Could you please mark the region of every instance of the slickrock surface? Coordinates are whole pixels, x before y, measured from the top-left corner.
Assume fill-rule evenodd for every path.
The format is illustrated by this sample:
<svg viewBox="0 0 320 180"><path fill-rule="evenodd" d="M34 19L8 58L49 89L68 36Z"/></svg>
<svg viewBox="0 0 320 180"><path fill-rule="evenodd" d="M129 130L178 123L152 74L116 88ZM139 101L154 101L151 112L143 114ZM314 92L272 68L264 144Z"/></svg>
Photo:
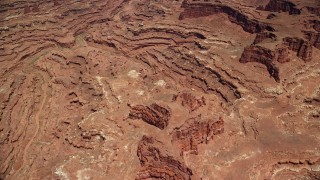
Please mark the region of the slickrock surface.
<svg viewBox="0 0 320 180"><path fill-rule="evenodd" d="M0 8L0 180L35 179L110 179L114 180L133 179L253 179L307 179L314 180L320 177L320 0L86 0L53 0L39 0L27 1L1 0Z"/></svg>

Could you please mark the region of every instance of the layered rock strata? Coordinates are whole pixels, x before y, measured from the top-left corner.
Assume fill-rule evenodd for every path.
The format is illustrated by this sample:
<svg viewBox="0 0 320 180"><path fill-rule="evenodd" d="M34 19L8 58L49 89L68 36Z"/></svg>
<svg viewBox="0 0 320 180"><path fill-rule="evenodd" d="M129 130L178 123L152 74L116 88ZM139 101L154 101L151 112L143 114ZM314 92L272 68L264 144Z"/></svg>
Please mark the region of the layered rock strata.
<svg viewBox="0 0 320 180"><path fill-rule="evenodd" d="M156 104L152 104L149 106L145 106L139 105L131 107L131 112L130 110L129 118L136 119L141 119L145 122L151 125L158 127L159 129L163 129L168 125L170 117L171 114L169 110L163 107Z"/></svg>
<svg viewBox="0 0 320 180"><path fill-rule="evenodd" d="M169 179L186 180L190 180L193 174L191 170L183 163L175 159L166 152L165 148L161 142L151 137L143 136L141 140L138 145L137 155L140 161L142 168L138 173L136 178L137 180L144 179Z"/></svg>

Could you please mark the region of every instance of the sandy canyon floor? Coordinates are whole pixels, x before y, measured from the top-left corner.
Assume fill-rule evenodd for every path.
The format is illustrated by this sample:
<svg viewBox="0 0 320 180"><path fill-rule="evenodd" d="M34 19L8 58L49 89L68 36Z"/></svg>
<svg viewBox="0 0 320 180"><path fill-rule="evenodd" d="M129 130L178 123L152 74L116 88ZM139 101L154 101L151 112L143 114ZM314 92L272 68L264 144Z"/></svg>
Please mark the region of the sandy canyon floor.
<svg viewBox="0 0 320 180"><path fill-rule="evenodd" d="M6 180L33 179L91 180L102 179L118 180L129 179L168 179L221 180L272 179L281 180L294 179L313 180L320 179L320 0L111 0L36 0L28 1L0 0L0 179Z"/></svg>

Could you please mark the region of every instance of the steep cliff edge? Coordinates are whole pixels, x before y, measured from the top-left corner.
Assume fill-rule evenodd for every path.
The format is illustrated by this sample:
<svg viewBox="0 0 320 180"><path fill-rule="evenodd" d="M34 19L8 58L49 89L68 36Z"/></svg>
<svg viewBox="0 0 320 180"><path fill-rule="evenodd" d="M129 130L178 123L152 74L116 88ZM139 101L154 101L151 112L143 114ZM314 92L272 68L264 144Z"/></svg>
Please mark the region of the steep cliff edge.
<svg viewBox="0 0 320 180"><path fill-rule="evenodd" d="M172 179L191 180L193 172L183 163L175 159L166 152L166 147L163 147L162 142L158 141L152 137L143 136L141 140L138 145L137 154L139 158L142 169L138 173L136 178L137 180L144 179Z"/></svg>
<svg viewBox="0 0 320 180"><path fill-rule="evenodd" d="M302 12L298 9L297 9L295 4L289 1L285 0L270 0L268 4L264 7L260 7L256 9L261 10L263 10L273 12L287 12L291 15L297 15L301 13Z"/></svg>
<svg viewBox="0 0 320 180"><path fill-rule="evenodd" d="M182 3L181 7L185 10L180 14L179 19L181 20L187 18L195 18L207 16L212 15L219 13L223 13L227 15L230 21L242 27L244 31L251 33L258 33L264 31L274 31L274 30L271 26L264 23L260 22L259 21L250 19L249 17L243 14L239 11L228 6L223 5L218 3L201 3L193 2L186 0Z"/></svg>
<svg viewBox="0 0 320 180"><path fill-rule="evenodd" d="M212 140L216 134L217 135L222 134L224 131L224 122L222 119L216 120L216 121L212 119L207 120L200 118L202 117L198 117L196 118L187 120L184 124L180 127L175 128L171 134L172 134L172 141L173 143L177 143L181 150L181 154L182 156L184 152L189 152L194 154L198 154L198 147L196 147L200 144L208 144L210 140Z"/></svg>
<svg viewBox="0 0 320 180"><path fill-rule="evenodd" d="M278 82L280 82L280 78L279 71L278 67L274 64L275 53L269 49L259 46L251 45L253 46L246 47L240 59L241 64L242 63L253 62L257 62L265 65L270 75L271 76Z"/></svg>
<svg viewBox="0 0 320 180"><path fill-rule="evenodd" d="M141 106L143 105L133 106L131 109L129 116L129 118L136 119L141 119L147 123L151 125L155 126L161 129L163 129L168 125L170 117L170 113L171 114L169 110L156 104L152 104L149 106Z"/></svg>
<svg viewBox="0 0 320 180"><path fill-rule="evenodd" d="M316 179L319 175L320 79L319 44L320 18L318 14L319 3L315 1L287 0L184 0L91 0L83 1L41 0L23 1L5 0L0 3L0 179L99 179L254 179Z"/></svg>

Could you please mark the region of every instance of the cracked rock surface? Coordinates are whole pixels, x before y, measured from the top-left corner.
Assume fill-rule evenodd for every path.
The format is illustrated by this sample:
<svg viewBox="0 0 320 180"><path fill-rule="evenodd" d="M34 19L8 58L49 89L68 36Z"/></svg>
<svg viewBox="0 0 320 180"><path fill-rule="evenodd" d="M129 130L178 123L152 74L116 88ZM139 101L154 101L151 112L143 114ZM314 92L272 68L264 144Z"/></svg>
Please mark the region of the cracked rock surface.
<svg viewBox="0 0 320 180"><path fill-rule="evenodd" d="M179 179L183 180L218 179L298 179L315 180L320 178L320 2L316 0L83 0L35 0L31 1L1 0L0 5L0 180L41 179L60 179L64 180L83 179L110 179L114 180L133 179Z"/></svg>

